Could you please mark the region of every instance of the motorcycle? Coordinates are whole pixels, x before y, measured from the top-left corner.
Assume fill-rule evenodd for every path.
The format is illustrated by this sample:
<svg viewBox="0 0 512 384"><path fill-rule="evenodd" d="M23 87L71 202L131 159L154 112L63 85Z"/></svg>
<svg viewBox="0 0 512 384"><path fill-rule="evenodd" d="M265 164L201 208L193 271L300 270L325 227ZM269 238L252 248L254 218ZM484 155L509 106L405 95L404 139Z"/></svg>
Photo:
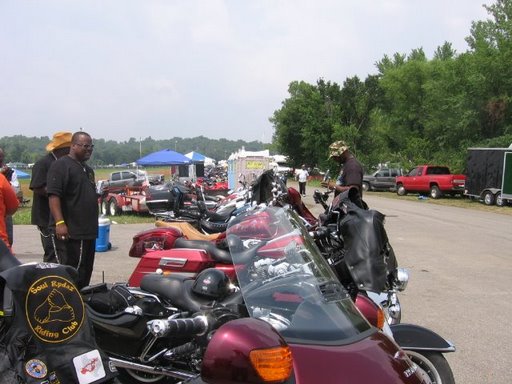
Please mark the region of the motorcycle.
<svg viewBox="0 0 512 384"><path fill-rule="evenodd" d="M100 293L97 286L82 291L95 328L98 342L110 356L125 382L163 382L168 379L213 383L263 383L267 382L306 383L318 382L327 383L433 383L422 370L418 368L394 342L367 321L360 313L295 214L282 208L264 207L249 210L231 221L226 234L238 285L234 287L223 272L208 267L193 278L177 274L166 275L155 273L144 276L139 288L125 286L103 287ZM113 305L112 297L123 297L120 305ZM271 336L255 328L256 323Z"/></svg>
<svg viewBox="0 0 512 384"><path fill-rule="evenodd" d="M404 290L408 281L408 275L406 271L397 267L396 258L384 229L384 216L376 211L364 209L355 190L351 190L336 197L323 215L315 231L309 231L321 252L334 270L338 278L347 289L358 307L373 324L380 328L386 328L389 335L396 338L399 344L432 378L434 382L450 384L454 382L452 370L442 354L455 351L455 347L431 330L415 325L408 324L400 325L401 309L397 293ZM224 245L224 250L220 250L218 245L208 241L180 240L170 250L149 252L142 257L129 280L130 284L136 285L143 275L159 269L166 272L185 274L192 277L204 269L210 267L221 269L232 278L236 277L231 254L225 250L228 245ZM369 304L367 298L383 308L381 315L370 302ZM278 193L277 198L282 206L284 197ZM382 324L382 316L388 324ZM305 220L299 216L304 225Z"/></svg>
<svg viewBox="0 0 512 384"><path fill-rule="evenodd" d="M454 383L453 373L443 354L455 351L455 346L431 330L412 324L401 324L401 307L396 293L404 290L408 282L408 274L406 270L398 268L395 255L384 228L385 216L379 212L369 209L361 199L357 188L353 188L337 195L328 206L326 202L329 192L322 193L316 190L313 195L315 202L320 203L325 209L324 214L320 215L320 225L315 235L315 240L323 255L334 269L339 279L354 297L359 298L362 293L383 308L383 312L390 326L389 331L393 338L408 354L411 359L427 373L433 382L448 384Z"/></svg>
<svg viewBox="0 0 512 384"><path fill-rule="evenodd" d="M361 199L357 189L352 188L335 196L330 205L325 204L330 192L322 193L316 189L313 194L314 200L325 208L324 213L320 215L317 230L313 234L317 245L324 256L334 268L340 280L354 297L360 292L372 292L372 297L385 307L389 315L390 324L399 324L401 319L401 308L397 293L406 289L409 277L406 269L399 268L395 254L387 236L384 226L385 216L378 211L369 209Z"/></svg>
<svg viewBox="0 0 512 384"><path fill-rule="evenodd" d="M138 286L142 277L147 273L151 273L160 268L166 270L194 276L200 271L210 266L215 266L228 274L230 278L235 278L232 262L226 241L225 232L211 233L205 234L188 222L182 221L168 221L156 220L156 227L137 233L132 240L132 245L129 251L129 256L141 258L128 281L129 286ZM225 231L230 220L255 205L262 204L280 205L279 200L283 195L283 185L275 182L276 178L272 170L265 172L257 178L250 188L240 192L239 198L228 198L234 203L231 210L227 211L225 217L221 217L216 213L211 213L207 219L200 220L202 227L206 226L205 221L210 229L214 227ZM298 194L301 212L308 212L311 217L313 216L301 201Z"/></svg>
<svg viewBox="0 0 512 384"><path fill-rule="evenodd" d="M187 223L203 233L208 234L212 234L224 232L227 227L227 222L232 217L244 211L246 207L247 199L249 192L245 183L242 179L240 182L242 186L237 190L220 199L213 205L209 204L206 200L206 196L203 190L203 186L199 186L198 198L194 205L190 206L185 205L186 195L178 188L173 188L172 193L174 197L173 209L170 211L155 213L157 220L161 223L167 223L170 227L177 223Z"/></svg>
<svg viewBox="0 0 512 384"><path fill-rule="evenodd" d="M1 240L0 243L0 382L8 384L17 383L33 384L38 383L114 383L117 371L107 356L98 346L94 337L90 321L84 308L82 298L74 282L77 277L76 270L71 267L48 263L21 264L13 255Z"/></svg>

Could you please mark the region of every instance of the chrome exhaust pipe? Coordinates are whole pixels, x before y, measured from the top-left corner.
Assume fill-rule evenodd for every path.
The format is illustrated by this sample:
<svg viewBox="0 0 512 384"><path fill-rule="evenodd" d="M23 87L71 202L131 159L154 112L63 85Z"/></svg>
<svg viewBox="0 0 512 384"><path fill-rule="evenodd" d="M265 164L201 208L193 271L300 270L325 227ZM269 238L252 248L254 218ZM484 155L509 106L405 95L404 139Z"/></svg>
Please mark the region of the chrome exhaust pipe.
<svg viewBox="0 0 512 384"><path fill-rule="evenodd" d="M180 370L173 370L167 369L163 367L155 367L138 363L131 362L111 357L110 356L110 361L118 368L130 369L148 373L152 373L156 375L160 374L163 375L183 380L191 379L197 377L199 374L193 374L189 372Z"/></svg>

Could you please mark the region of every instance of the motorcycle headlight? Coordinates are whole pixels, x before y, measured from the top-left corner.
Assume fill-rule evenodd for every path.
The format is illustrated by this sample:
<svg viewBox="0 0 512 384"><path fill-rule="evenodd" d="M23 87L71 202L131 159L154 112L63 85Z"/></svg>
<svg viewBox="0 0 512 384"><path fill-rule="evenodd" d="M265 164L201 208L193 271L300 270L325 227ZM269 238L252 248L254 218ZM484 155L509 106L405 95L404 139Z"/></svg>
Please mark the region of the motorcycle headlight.
<svg viewBox="0 0 512 384"><path fill-rule="evenodd" d="M407 269L401 268L397 268L396 275L395 288L399 291L403 291L406 289L409 279L409 273Z"/></svg>

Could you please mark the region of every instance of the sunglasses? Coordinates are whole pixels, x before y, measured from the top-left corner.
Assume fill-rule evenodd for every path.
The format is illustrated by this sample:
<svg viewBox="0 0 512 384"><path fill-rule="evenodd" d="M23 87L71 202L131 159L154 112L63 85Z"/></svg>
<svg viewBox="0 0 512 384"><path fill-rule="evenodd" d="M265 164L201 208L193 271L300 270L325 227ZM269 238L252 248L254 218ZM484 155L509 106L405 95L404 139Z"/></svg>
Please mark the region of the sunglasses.
<svg viewBox="0 0 512 384"><path fill-rule="evenodd" d="M87 150L90 149L94 149L94 145L93 144L89 145L90 144L83 144L78 143L74 144L77 145Z"/></svg>

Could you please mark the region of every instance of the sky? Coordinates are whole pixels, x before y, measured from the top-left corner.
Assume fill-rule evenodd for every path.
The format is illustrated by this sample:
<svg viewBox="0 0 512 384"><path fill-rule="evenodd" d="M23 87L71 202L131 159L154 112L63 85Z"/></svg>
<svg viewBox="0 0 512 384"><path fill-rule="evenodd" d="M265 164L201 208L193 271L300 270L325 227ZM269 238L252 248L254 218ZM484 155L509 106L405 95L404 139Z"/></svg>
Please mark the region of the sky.
<svg viewBox="0 0 512 384"><path fill-rule="evenodd" d="M490 18L482 0L137 0L0 0L0 137L18 135L32 137L51 136L55 132L84 130L96 138L121 142L134 138L138 140L150 137L156 140L203 136L213 139L221 139L270 142L274 131L269 119L288 96L288 85L293 81L304 81L314 85L320 78L342 85L346 78L356 76L363 80L370 74L377 74L375 63L395 53L409 54L413 49L423 48L428 58L447 40L459 54L469 49L464 39L470 35L471 22Z"/></svg>

